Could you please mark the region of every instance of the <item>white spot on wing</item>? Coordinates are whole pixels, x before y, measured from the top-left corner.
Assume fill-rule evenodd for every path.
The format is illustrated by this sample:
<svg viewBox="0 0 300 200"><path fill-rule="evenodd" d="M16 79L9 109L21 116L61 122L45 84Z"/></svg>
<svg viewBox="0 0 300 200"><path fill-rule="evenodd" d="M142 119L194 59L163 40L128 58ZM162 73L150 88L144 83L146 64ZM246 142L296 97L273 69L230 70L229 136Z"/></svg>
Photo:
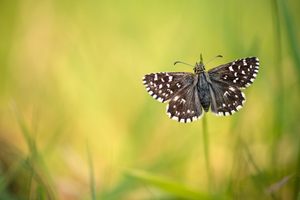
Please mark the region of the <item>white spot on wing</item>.
<svg viewBox="0 0 300 200"><path fill-rule="evenodd" d="M229 91L230 90L234 92L235 90L235 88L231 87L229 87Z"/></svg>
<svg viewBox="0 0 300 200"><path fill-rule="evenodd" d="M176 116L174 116L170 119L177 120L178 122L178 117Z"/></svg>
<svg viewBox="0 0 300 200"><path fill-rule="evenodd" d="M241 93L244 99L245 99L245 94L243 93Z"/></svg>
<svg viewBox="0 0 300 200"><path fill-rule="evenodd" d="M159 97L157 100L160 102L163 102L163 98Z"/></svg>
<svg viewBox="0 0 300 200"><path fill-rule="evenodd" d="M166 112L169 113L168 111L169 107L169 104L167 104L166 108Z"/></svg>
<svg viewBox="0 0 300 200"><path fill-rule="evenodd" d="M166 90L171 94L173 94L173 91L169 89Z"/></svg>
<svg viewBox="0 0 300 200"><path fill-rule="evenodd" d="M176 101L179 99L179 96L175 96L173 100Z"/></svg>
<svg viewBox="0 0 300 200"><path fill-rule="evenodd" d="M225 92L223 96L227 96L229 93L230 92L226 91Z"/></svg>

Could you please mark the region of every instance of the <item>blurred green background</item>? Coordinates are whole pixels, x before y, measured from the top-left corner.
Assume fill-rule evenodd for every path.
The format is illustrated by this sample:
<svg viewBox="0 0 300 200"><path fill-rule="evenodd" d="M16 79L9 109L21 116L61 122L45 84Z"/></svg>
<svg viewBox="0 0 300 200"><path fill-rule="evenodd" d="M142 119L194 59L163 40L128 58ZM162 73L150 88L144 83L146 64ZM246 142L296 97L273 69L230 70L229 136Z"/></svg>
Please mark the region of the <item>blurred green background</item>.
<svg viewBox="0 0 300 200"><path fill-rule="evenodd" d="M0 5L0 188L0 199L61 199L66 200L89 199L131 200L150 199L300 199L300 181L299 177L300 163L300 84L300 61L299 36L300 2L295 0L245 1L227 0L155 1L94 1L46 0L42 1L1 0ZM208 64L207 69L232 60L249 56L259 56L261 65L257 79L251 87L245 90L247 101L243 109L230 117L217 117L210 113L203 119L190 124L181 124L169 119L165 113L165 105L153 100L146 92L141 79L145 73L168 71L193 71L190 67L182 65L173 67L173 61L180 60L193 64L199 59L200 52L206 61L219 54L225 57Z"/></svg>

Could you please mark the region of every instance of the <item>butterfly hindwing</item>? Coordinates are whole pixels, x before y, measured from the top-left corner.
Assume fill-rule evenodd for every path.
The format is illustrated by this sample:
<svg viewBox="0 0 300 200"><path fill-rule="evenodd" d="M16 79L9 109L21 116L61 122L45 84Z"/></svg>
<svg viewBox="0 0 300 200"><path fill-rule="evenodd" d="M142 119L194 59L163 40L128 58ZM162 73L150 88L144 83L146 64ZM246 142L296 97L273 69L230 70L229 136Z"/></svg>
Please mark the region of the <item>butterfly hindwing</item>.
<svg viewBox="0 0 300 200"><path fill-rule="evenodd" d="M180 90L170 101L167 107L167 113L170 118L185 123L194 121L198 119L202 116L202 110L197 89L196 84L194 84L187 87L184 90ZM197 83L197 80L195 80L195 83Z"/></svg>
<svg viewBox="0 0 300 200"><path fill-rule="evenodd" d="M192 84L194 79L194 74L190 73L180 72L161 72L159 73L154 73L148 74L143 77L143 82L148 92L152 97L161 102L165 102L171 99L178 92L182 89Z"/></svg>
<svg viewBox="0 0 300 200"><path fill-rule="evenodd" d="M234 61L223 65L221 65L208 71L209 76L212 81L227 83L232 86L235 86L239 88L244 88L249 86L252 84L256 77L259 69L259 61L257 57L247 57L249 58L239 59Z"/></svg>
<svg viewBox="0 0 300 200"><path fill-rule="evenodd" d="M218 83L220 82L214 83L212 80L211 91L212 103L211 107L211 111L217 115L222 116L232 115L234 113L241 109L246 99L244 94L240 89L235 86L232 86L225 83Z"/></svg>

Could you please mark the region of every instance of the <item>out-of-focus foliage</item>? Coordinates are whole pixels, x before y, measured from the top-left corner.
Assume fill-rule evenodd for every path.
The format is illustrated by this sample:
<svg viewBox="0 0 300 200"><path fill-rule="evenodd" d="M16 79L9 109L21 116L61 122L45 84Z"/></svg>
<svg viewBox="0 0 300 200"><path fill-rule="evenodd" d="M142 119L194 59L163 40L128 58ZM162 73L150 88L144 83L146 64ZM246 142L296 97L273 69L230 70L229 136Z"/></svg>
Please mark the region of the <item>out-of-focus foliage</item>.
<svg viewBox="0 0 300 200"><path fill-rule="evenodd" d="M66 1L2 0L0 6L0 199L63 199L67 200L88 199L138 199L255 199L299 199L300 143L300 105L300 45L298 20L300 16L300 3L292 0L252 1L207 1L131 1ZM245 90L247 101L243 109L230 117L217 117L208 112L206 118L190 124L181 124L169 119L165 113L165 105L153 100L146 92L141 81L143 75L150 72L171 71L193 71L185 65L172 66L174 61L181 60L192 64L198 61L200 52L204 55L204 62L219 54L225 56L208 64L207 69L235 59L250 56L259 56L261 67L257 78L252 87Z"/></svg>

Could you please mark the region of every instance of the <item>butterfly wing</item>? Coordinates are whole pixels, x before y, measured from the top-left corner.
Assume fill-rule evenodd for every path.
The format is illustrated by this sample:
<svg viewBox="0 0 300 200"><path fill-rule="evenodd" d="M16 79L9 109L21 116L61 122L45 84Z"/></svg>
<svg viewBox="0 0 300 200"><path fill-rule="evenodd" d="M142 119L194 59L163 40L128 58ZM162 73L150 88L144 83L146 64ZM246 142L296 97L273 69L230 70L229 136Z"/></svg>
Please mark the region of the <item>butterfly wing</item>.
<svg viewBox="0 0 300 200"><path fill-rule="evenodd" d="M152 97L161 102L169 101L169 104L167 106L167 113L170 118L176 120L180 122L190 122L195 120L199 118L202 114L201 105L199 100L198 93L196 86L198 78L194 74L190 73L180 72L163 72L159 73L155 73L144 75L143 82L148 92Z"/></svg>
<svg viewBox="0 0 300 200"><path fill-rule="evenodd" d="M259 68L259 61L257 57L247 57L249 58L239 59L234 61L223 65L221 65L208 71L209 76L212 82L222 83L226 83L232 86L234 86L240 88L245 88L251 85L255 79L257 75Z"/></svg>
<svg viewBox="0 0 300 200"><path fill-rule="evenodd" d="M241 109L246 100L245 97L244 93L238 88L236 86L232 86L225 83L214 83L212 80L212 84L210 86L210 93L212 98L211 107L211 111L217 115L222 116L226 116L231 115Z"/></svg>
<svg viewBox="0 0 300 200"><path fill-rule="evenodd" d="M245 96L240 89L246 88L252 84L256 77L258 72L259 66L259 62L258 58L254 57L248 57L250 58L239 59L229 63L219 66L208 71L209 77L211 81L210 87L211 103L211 109L215 114L224 116L231 115L241 109L245 101Z"/></svg>
<svg viewBox="0 0 300 200"><path fill-rule="evenodd" d="M199 98L197 87L193 84L178 92L170 101L167 107L167 113L170 118L185 123L194 121L200 118L203 114L202 109Z"/></svg>
<svg viewBox="0 0 300 200"><path fill-rule="evenodd" d="M162 72L158 73L154 73L148 74L143 77L143 82L149 94L155 99L161 102L165 102L169 100L173 97L174 97L177 92L186 87L192 84L193 84L194 78L194 74L190 73L180 72Z"/></svg>

